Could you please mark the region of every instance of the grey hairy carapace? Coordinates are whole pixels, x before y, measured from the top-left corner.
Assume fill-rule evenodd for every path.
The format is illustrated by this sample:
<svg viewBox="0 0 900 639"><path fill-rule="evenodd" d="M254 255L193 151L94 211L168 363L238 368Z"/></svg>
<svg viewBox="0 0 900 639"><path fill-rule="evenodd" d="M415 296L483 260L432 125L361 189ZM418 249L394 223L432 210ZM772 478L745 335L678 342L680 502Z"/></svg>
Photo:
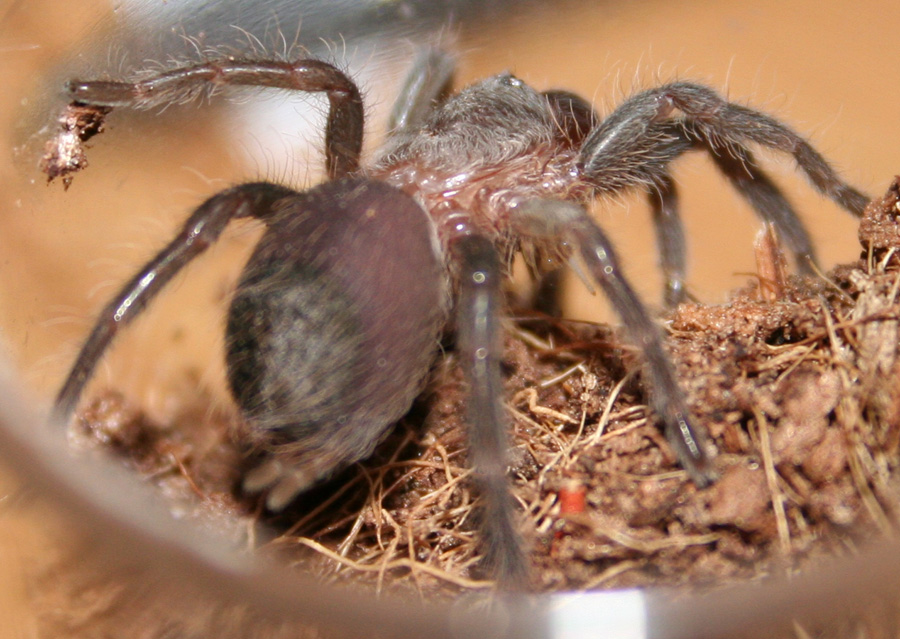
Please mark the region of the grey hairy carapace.
<svg viewBox="0 0 900 639"><path fill-rule="evenodd" d="M507 421L502 400L500 318L503 303L501 284L513 255L521 253L535 274L551 272L572 259L579 260L604 291L643 354L650 402L680 463L699 486L716 477L703 434L695 430L656 325L622 273L612 245L584 208L592 196L637 187L647 190L652 206L670 306L685 298L685 245L670 164L688 150L704 150L763 220L773 223L805 273L812 269L816 259L807 232L784 196L755 162L749 143L792 154L817 189L858 217L868 199L845 183L804 139L766 114L728 102L705 86L680 81L637 93L602 121L584 99L564 91L537 92L510 74L500 74L452 94L453 62L445 53L427 50L416 61L392 113L389 136L372 163L360 165L364 103L354 82L331 64L309 59L294 61L226 59L174 68L129 82L73 81L67 86L72 107L95 109L101 120L111 108L155 108L221 85L250 85L324 93L330 105L325 134L327 182L303 192L267 182L241 184L214 195L196 209L175 239L125 285L104 309L57 398L56 417L67 421L110 340L189 262L217 239L230 220L248 216L263 221L268 229L243 272L232 302L226 336L229 383L258 447L269 451L269 459L247 476L246 489L266 492L269 506L278 510L315 482L364 457L407 410L428 376L443 333L451 327L469 387L470 458L482 499L482 545L486 568L507 588L520 583L527 569L506 477Z"/></svg>

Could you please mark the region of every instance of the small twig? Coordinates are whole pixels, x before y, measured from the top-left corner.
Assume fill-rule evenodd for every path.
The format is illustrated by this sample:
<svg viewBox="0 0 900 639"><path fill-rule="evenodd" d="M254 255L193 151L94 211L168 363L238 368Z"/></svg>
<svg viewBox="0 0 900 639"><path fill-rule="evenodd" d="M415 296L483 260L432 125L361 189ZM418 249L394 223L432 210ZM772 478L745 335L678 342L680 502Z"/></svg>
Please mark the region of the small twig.
<svg viewBox="0 0 900 639"><path fill-rule="evenodd" d="M722 537L719 533L710 533L698 535L673 535L660 539L644 540L615 529L600 522L597 516L587 513L581 514L570 514L566 520L588 527L594 534L603 536L620 545L633 550L647 554L651 554L669 548L679 548L696 545L704 545L716 542Z"/></svg>
<svg viewBox="0 0 900 639"><path fill-rule="evenodd" d="M782 551L785 555L789 554L791 548L790 533L784 503L784 496L778 485L778 477L774 463L769 435L768 424L761 410L755 407L753 411L759 435L759 441L766 479L771 496L776 520L776 526Z"/></svg>
<svg viewBox="0 0 900 639"><path fill-rule="evenodd" d="M583 360L573 365L556 375L550 378L548 378L539 382L538 387L544 389L555 385L563 381L578 371L585 373L587 372Z"/></svg>
<svg viewBox="0 0 900 639"><path fill-rule="evenodd" d="M538 394L536 388L526 388L515 395L512 400L513 404L519 402L523 397L527 397L527 405L532 414L551 418L560 422L572 424L579 423L577 420L563 413L537 404L538 398Z"/></svg>
<svg viewBox="0 0 900 639"><path fill-rule="evenodd" d="M492 581L468 579L460 576L451 574L438 568L404 558L386 562L376 565L362 564L342 556L313 540L305 537L296 537L291 540L297 544L306 546L319 553L349 568L362 572L378 572L400 568L405 568L411 571L418 571L461 587L476 589L485 589L490 588L494 585Z"/></svg>
<svg viewBox="0 0 900 639"><path fill-rule="evenodd" d="M365 509L360 509L358 514L351 529L345 538L338 547L338 551L341 556L346 556L350 547L356 539L363 526Z"/></svg>
<svg viewBox="0 0 900 639"><path fill-rule="evenodd" d="M861 457L866 447L858 440L858 436L850 433L851 444L848 456L849 466L854 483L863 503L877 525L885 535L891 534L893 530L890 520L871 488L865 474Z"/></svg>
<svg viewBox="0 0 900 639"><path fill-rule="evenodd" d="M609 396L594 433L586 442L586 446L592 446L602 439L604 432L610 421L612 408L625 385L636 372L633 370L627 373L613 388Z"/></svg>
<svg viewBox="0 0 900 639"><path fill-rule="evenodd" d="M640 566L640 562L632 560L619 562L588 581L579 588L583 591L589 591L595 589L604 583L617 576L623 573Z"/></svg>

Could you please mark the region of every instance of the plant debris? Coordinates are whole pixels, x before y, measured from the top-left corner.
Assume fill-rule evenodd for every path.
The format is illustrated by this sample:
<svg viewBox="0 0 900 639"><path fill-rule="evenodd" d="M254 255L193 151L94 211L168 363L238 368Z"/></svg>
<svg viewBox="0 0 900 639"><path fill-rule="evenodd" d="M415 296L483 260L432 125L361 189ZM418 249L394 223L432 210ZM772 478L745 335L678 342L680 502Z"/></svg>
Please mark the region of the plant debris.
<svg viewBox="0 0 900 639"><path fill-rule="evenodd" d="M83 144L103 131L105 118L113 108L91 105L85 105L77 103L68 104L57 119L58 129L55 136L49 139L40 162L40 169L48 178L48 183L60 177L66 190L71 183L74 174L89 166Z"/></svg>

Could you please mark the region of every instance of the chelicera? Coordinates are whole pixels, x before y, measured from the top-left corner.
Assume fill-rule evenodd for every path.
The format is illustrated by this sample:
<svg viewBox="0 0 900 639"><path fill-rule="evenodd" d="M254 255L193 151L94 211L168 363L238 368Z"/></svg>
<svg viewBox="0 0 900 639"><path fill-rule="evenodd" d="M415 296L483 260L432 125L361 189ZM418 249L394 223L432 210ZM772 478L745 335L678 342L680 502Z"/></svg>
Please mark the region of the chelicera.
<svg viewBox="0 0 900 639"><path fill-rule="evenodd" d="M326 62L222 59L144 75L136 81L72 81L68 86L66 149L49 151L45 169L52 178L81 168L78 143L99 131L106 113L117 108L146 109L184 101L224 85L252 85L326 94L329 102L325 139L327 182L303 192L269 182L243 183L213 195L195 210L174 239L122 287L101 313L56 400L55 416L67 421L112 338L236 218L256 218L268 226L237 284L227 319L226 358L229 385L256 447L267 450L267 461L246 476L245 489L266 493L268 506L277 511L313 484L370 454L389 428L406 413L426 381L443 335L452 331L469 386L470 457L482 498L484 562L503 585L514 585L527 570L506 478L507 422L501 390L500 323L504 300L501 283L517 253L539 277L575 260L604 291L643 354L650 403L681 465L698 486L716 478L704 435L696 430L654 321L622 273L613 246L585 209L592 197L636 187L647 190L652 206L669 306L685 299L685 244L670 165L686 151L704 150L762 219L774 225L794 255L800 271L810 272L816 260L809 236L787 200L756 163L748 144L792 154L815 188L858 217L868 199L844 182L807 141L768 115L727 101L705 86L677 81L637 93L602 121L584 99L563 91L538 92L510 74L501 74L452 93L453 62L446 54L429 50L418 57L392 113L388 138L371 164L361 165L364 108L359 89L345 73ZM79 131L77 118L90 123Z"/></svg>

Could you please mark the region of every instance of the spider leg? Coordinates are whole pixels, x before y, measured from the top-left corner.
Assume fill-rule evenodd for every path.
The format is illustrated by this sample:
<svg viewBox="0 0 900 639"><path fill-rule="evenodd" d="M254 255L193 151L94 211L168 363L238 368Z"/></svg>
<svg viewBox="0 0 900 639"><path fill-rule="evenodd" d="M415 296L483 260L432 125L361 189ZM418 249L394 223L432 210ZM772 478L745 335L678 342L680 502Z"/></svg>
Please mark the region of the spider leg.
<svg viewBox="0 0 900 639"><path fill-rule="evenodd" d="M591 132L582 148L580 161L586 178L598 192L614 192L633 186L648 187L663 271L666 277L665 302L670 307L686 298L684 286L686 254L683 228L678 213L677 196L669 171L669 163L692 148L706 150L719 169L750 204L760 218L773 224L792 250L801 273L810 274L817 260L809 234L793 208L775 184L758 166L746 145L753 143L792 154L817 189L854 215L860 216L868 198L844 182L818 152L805 140L786 126L761 112L728 102L707 87L689 83L673 83L637 94L625 102ZM670 119L675 111L681 111L681 119Z"/></svg>
<svg viewBox="0 0 900 639"><path fill-rule="evenodd" d="M580 146L586 137L596 126L599 121L599 117L588 102L576 94L562 90L552 90L541 93L547 100L557 126L557 132L563 141L574 147Z"/></svg>
<svg viewBox="0 0 900 639"><path fill-rule="evenodd" d="M812 242L805 226L785 196L764 171L758 167L751 152L741 144L732 141L727 147L715 145L709 140L692 131L681 122L668 122L661 125L653 137L661 141L656 158L665 157L667 163L682 153L692 149L706 150L717 166L735 188L750 204L760 219L772 223L793 252L798 269L803 275L813 274L813 265L818 263ZM676 187L667 170L659 162L653 180L653 185L648 191L661 259L661 265L666 278L664 298L666 306L671 307L683 301L688 295L684 285L686 272L686 254L685 235L680 217Z"/></svg>
<svg viewBox="0 0 900 639"><path fill-rule="evenodd" d="M455 59L447 53L438 49L429 48L420 52L416 57L392 109L388 123L388 130L391 136L403 136L411 134L418 130L428 116L450 93L455 73Z"/></svg>
<svg viewBox="0 0 900 639"><path fill-rule="evenodd" d="M727 177L734 187L751 205L761 220L771 223L794 254L796 265L801 274L810 275L814 273L813 266L818 264L816 253L807 229L786 197L766 173L759 168L749 150L733 142L726 148L709 147L709 153L722 173Z"/></svg>
<svg viewBox="0 0 900 639"><path fill-rule="evenodd" d="M676 185L668 174L663 174L648 192L657 243L660 254L660 263L665 279L664 302L667 307L671 308L681 303L688 295L685 287L686 271L686 245L684 228L679 213Z"/></svg>
<svg viewBox="0 0 900 639"><path fill-rule="evenodd" d="M663 423L666 436L673 448L680 463L698 486L708 485L716 476L707 452L704 436L691 425L686 402L656 325L642 302L625 277L611 243L599 226L591 220L584 208L569 202L553 200L530 200L518 205L513 223L523 235L539 238L564 237L573 243L596 281L600 285L628 331L633 342L641 348L645 361L645 370L651 386L650 403Z"/></svg>
<svg viewBox="0 0 900 639"><path fill-rule="evenodd" d="M676 185L669 172L669 165L682 154L696 147L697 141L690 139L680 123L647 121L638 126L627 119L631 109L628 101L591 132L582 149L581 155L585 177L598 193L614 193L637 185L647 190L660 258L660 265L664 275L664 302L667 307L673 307L686 299L687 293L685 285L687 254L684 227L680 216ZM607 133L599 136L598 131Z"/></svg>
<svg viewBox="0 0 900 639"><path fill-rule="evenodd" d="M558 268L541 274L536 281L530 300L530 308L551 317L557 318L563 315L562 301L565 295L566 285L563 268Z"/></svg>
<svg viewBox="0 0 900 639"><path fill-rule="evenodd" d="M582 258L620 316L635 343L641 346L645 360L645 367L651 382L651 405L662 420L666 436L675 451L680 463L698 486L706 486L715 475L705 450L704 438L689 422L689 412L669 358L665 351L657 328L644 305L624 276L611 243L601 229L585 216L582 223L573 227L572 233L576 240Z"/></svg>
<svg viewBox="0 0 900 639"><path fill-rule="evenodd" d="M589 102L572 92L561 90L551 90L541 93L547 99L556 127L556 134L560 141L570 148L579 148L587 135L599 123L599 118ZM562 303L566 289L566 282L562 267L540 273L531 296L531 307L551 317L560 317L562 313Z"/></svg>
<svg viewBox="0 0 900 639"><path fill-rule="evenodd" d="M144 109L193 100L205 91L211 93L225 85L257 86L309 92L326 92L330 105L325 135L326 168L332 180L357 171L362 144L364 118L363 105L359 90L350 78L336 67L322 61L305 59L292 62L231 59L182 67L157 73L133 82L105 81L70 81L67 86L67 93L72 103L100 107L126 107Z"/></svg>
<svg viewBox="0 0 900 639"><path fill-rule="evenodd" d="M231 220L244 217L252 217L265 220L273 210L273 205L279 200L294 193L291 189L268 183L253 183L235 187L209 198L191 215L174 240L140 270L113 298L102 311L90 335L84 344L64 384L58 394L53 409L53 417L60 423L67 423L85 386L112 340L125 325L132 321L178 272L213 243Z"/></svg>
<svg viewBox="0 0 900 639"><path fill-rule="evenodd" d="M792 155L816 189L857 217L861 215L868 198L845 182L816 150L804 139L785 125L758 111L729 102L707 87L692 83L676 82L637 94L625 102L590 133L583 147L580 160L587 178L603 189L617 190L623 186L652 182L652 177L677 155L678 144L672 143L673 132L658 125L680 110L686 131L698 136L708 148L718 151L727 149L738 160L742 159L740 150L746 143L753 143Z"/></svg>
<svg viewBox="0 0 900 639"><path fill-rule="evenodd" d="M495 577L502 588L516 588L527 575L526 561L515 523L515 511L506 476L508 462L507 419L502 399L503 393L501 370L502 345L499 309L503 299L501 288L502 268L496 250L490 241L480 235L463 235L453 242L452 249L460 267L460 286L457 317L458 343L461 364L466 374L470 394L467 410L469 426L469 453L482 500L482 542L484 546L484 564L487 572Z"/></svg>

